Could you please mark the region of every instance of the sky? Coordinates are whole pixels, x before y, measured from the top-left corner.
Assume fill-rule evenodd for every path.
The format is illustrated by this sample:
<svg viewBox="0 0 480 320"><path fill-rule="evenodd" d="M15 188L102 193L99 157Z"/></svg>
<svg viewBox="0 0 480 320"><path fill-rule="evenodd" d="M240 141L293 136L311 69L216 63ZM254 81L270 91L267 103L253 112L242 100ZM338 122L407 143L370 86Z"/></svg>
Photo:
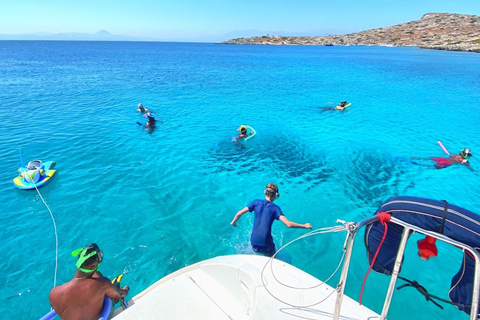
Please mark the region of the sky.
<svg viewBox="0 0 480 320"><path fill-rule="evenodd" d="M480 0L300 0L106 0L0 0L0 34L53 33L65 33L69 32L90 33L106 30L111 33L168 40L201 40L224 36L232 31L256 30L266 33L287 35L291 33L310 35L336 34L355 32L398 24L420 19L426 13L454 13L480 15Z"/></svg>

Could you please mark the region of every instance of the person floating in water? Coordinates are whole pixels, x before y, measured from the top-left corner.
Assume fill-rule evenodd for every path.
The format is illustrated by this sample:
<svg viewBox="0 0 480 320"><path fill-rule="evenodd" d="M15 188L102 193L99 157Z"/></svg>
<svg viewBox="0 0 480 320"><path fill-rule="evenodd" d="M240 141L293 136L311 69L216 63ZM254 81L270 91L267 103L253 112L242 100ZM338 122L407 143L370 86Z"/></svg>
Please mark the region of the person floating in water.
<svg viewBox="0 0 480 320"><path fill-rule="evenodd" d="M78 255L78 259L76 264L77 268L76 272L72 280L62 285L55 287L50 291L49 298L51 305L59 317L63 319L98 319L102 312L104 297L106 296L112 299L117 300L126 296L129 291L128 285L121 289L114 286L109 279L105 278L98 270L98 268L103 259L103 254L97 244L93 243L88 245L84 248L74 251L71 255Z"/></svg>
<svg viewBox="0 0 480 320"><path fill-rule="evenodd" d="M163 124L163 122L156 119L154 114L150 111L149 111L142 116L147 118L147 121L144 126L142 123L138 122L136 123L141 126L150 133L154 133L153 132L156 127L156 123L159 122Z"/></svg>
<svg viewBox="0 0 480 320"><path fill-rule="evenodd" d="M248 137L247 131L248 127L246 125L242 125L235 131L240 131L240 133L235 138L236 140L240 140L245 138ZM252 132L251 130L250 135L252 135L253 131Z"/></svg>
<svg viewBox="0 0 480 320"><path fill-rule="evenodd" d="M230 224L235 227L237 222L246 211L254 212L254 219L253 230L251 236L251 244L254 251L271 257L276 251L275 245L271 234L271 230L274 220L280 220L289 228L300 228L311 229L312 227L311 223L300 224L290 221L285 217L279 206L272 202L280 197L278 187L273 183L269 183L264 191L265 196L265 200L258 199L253 201L246 207L237 212Z"/></svg>
<svg viewBox="0 0 480 320"><path fill-rule="evenodd" d="M146 128L150 128L153 129L155 127L156 121L154 114L150 112L147 112L145 115L147 118L148 119L145 125Z"/></svg>
<svg viewBox="0 0 480 320"><path fill-rule="evenodd" d="M144 113L150 111L141 104L143 103L139 103L138 105L137 112L139 112Z"/></svg>
<svg viewBox="0 0 480 320"><path fill-rule="evenodd" d="M449 158L441 157L432 157L429 159L435 161L435 165L434 165L436 169L440 169L448 167L454 164L462 164L468 167L470 167L469 159L472 155L472 154L469 148L464 148L466 149L461 150L459 154L459 155L452 154Z"/></svg>
<svg viewBox="0 0 480 320"><path fill-rule="evenodd" d="M321 109L326 110L340 110L341 112L345 111L343 110L352 104L350 103L348 103L348 105L346 100L342 100L340 104L333 108L331 107L324 107Z"/></svg>

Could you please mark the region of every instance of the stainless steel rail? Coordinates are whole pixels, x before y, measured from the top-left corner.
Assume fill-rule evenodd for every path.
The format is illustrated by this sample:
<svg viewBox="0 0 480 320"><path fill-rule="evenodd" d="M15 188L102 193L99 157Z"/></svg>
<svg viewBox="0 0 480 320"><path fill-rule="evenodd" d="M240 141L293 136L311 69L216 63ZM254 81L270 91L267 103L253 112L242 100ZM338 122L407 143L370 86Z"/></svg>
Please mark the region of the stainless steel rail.
<svg viewBox="0 0 480 320"><path fill-rule="evenodd" d="M389 286L386 294L381 316L380 320L386 320L401 266L406 245L408 241L409 235L412 231L427 235L458 247L471 253L475 260L475 265L474 282L470 320L476 320L478 313L478 303L480 296L480 267L480 254L473 248L469 246L438 233L426 230L410 224L391 216L390 222L404 227L401 240L397 254L396 259ZM378 216L373 217L363 220L358 223L348 222L343 222L347 227L347 234L344 246L345 258L340 279L337 288L337 296L333 319L338 320L340 317L340 313L351 257L354 241L357 233L363 227L378 221Z"/></svg>

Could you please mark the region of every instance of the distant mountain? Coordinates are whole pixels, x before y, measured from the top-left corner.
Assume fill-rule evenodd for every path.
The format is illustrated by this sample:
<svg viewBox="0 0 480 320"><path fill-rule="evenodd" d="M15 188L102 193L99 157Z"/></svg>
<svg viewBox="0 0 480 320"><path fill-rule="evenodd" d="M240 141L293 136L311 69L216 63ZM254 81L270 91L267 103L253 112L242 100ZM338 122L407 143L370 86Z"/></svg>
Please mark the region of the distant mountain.
<svg viewBox="0 0 480 320"><path fill-rule="evenodd" d="M138 37L123 35L118 35L112 34L105 30L101 30L96 33L92 34L86 33L43 33L21 34L0 34L0 40L61 40L84 41L160 41L159 39L143 37Z"/></svg>
<svg viewBox="0 0 480 320"><path fill-rule="evenodd" d="M242 38L233 39L223 43L227 44L282 45L360 45L383 46L417 46L423 48L445 50L480 52L480 17L473 15L454 14L446 13L428 13L418 20L383 28L379 28L360 32L341 35L319 36L301 36L301 37L281 35L266 35L258 37Z"/></svg>
<svg viewBox="0 0 480 320"><path fill-rule="evenodd" d="M203 42L212 43L226 41L235 38L243 38L258 37L266 35L279 35L292 37L293 36L310 36L343 34L349 31L338 29L332 29L314 30L306 32L269 31L264 31L252 29L246 30L236 30L228 32L222 35L201 36L196 38L186 37L155 38L120 35L113 34L105 30L101 30L96 33L78 33L74 32L64 33L46 33L46 32L22 34L0 34L0 40L29 40L86 41L156 41L179 42Z"/></svg>

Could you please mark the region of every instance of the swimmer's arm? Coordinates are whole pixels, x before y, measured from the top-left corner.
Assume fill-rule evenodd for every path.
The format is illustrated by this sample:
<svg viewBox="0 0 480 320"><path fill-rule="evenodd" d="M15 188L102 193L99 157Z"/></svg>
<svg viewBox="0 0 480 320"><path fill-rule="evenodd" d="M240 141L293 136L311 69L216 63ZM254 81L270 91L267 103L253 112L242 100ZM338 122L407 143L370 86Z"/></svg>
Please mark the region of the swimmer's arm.
<svg viewBox="0 0 480 320"><path fill-rule="evenodd" d="M248 211L249 211L248 207L246 207L237 212L234 218L230 224L235 227L236 227L236 223L240 218L242 215Z"/></svg>
<svg viewBox="0 0 480 320"><path fill-rule="evenodd" d="M120 299L124 297L128 294L129 290L129 286L125 286L124 288L118 288L113 285L108 278L103 278L106 280L105 285L106 286L105 295L114 300Z"/></svg>
<svg viewBox="0 0 480 320"><path fill-rule="evenodd" d="M281 215L279 219L289 228L299 228L312 229L312 225L309 223L301 224L295 223L297 222L290 221L283 215Z"/></svg>

